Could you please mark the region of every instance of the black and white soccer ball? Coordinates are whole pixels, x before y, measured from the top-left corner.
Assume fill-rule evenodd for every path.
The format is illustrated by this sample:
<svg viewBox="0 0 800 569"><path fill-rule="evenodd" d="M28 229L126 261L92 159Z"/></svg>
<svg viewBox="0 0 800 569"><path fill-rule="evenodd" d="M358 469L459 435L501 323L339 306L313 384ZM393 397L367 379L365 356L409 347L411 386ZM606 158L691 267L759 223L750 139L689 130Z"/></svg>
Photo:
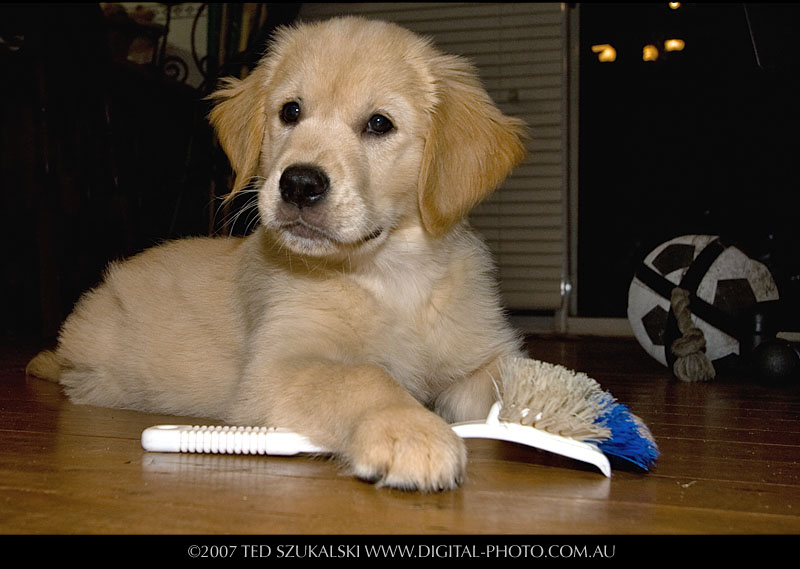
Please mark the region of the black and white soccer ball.
<svg viewBox="0 0 800 569"><path fill-rule="evenodd" d="M645 351L662 364L671 368L673 360L668 347L680 335L670 304L670 296L673 288L680 287L688 290L693 297L691 305L692 321L704 334L706 341L706 355L712 362L733 355L739 355L742 323L757 303L778 300L779 294L777 285L769 269L734 246L727 246L717 236L701 235L685 235L663 243L648 254L637 271L629 288L628 305L628 318L635 337Z"/></svg>

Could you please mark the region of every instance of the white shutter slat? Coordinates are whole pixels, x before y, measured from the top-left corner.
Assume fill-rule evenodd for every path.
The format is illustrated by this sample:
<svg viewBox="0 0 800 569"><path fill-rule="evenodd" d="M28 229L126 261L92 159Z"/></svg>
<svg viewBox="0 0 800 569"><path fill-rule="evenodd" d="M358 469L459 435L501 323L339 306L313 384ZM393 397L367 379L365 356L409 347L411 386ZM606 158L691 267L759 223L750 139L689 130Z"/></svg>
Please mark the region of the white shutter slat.
<svg viewBox="0 0 800 569"><path fill-rule="evenodd" d="M322 19L338 15L351 14L393 21L423 35L430 36L443 51L467 56L475 65L488 92L504 113L521 118L529 125L531 138L527 141L528 158L498 190L471 214L471 223L484 236L495 257L500 286L506 306L511 309L556 310L561 308L561 283L565 258L564 198L566 194L564 57L566 53L562 7L559 3L434 3L303 3L300 14L303 20Z"/></svg>

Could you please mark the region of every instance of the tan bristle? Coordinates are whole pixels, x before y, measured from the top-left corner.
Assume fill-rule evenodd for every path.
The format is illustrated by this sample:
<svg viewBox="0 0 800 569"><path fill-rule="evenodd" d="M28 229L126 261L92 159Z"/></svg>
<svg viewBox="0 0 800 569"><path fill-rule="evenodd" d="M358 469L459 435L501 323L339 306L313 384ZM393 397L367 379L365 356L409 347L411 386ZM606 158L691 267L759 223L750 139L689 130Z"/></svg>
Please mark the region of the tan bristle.
<svg viewBox="0 0 800 569"><path fill-rule="evenodd" d="M515 422L581 441L604 441L612 435L609 429L593 423L610 397L597 382L582 373L572 371L562 366L526 358L508 358L501 364L499 387L501 391L502 405L499 418L503 421Z"/></svg>

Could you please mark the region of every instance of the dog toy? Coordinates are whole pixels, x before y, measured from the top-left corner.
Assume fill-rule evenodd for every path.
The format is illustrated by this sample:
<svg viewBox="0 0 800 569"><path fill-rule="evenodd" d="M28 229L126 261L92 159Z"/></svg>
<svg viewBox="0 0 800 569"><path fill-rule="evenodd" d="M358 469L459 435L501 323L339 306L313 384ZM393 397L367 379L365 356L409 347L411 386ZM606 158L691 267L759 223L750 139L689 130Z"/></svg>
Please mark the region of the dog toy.
<svg viewBox="0 0 800 569"><path fill-rule="evenodd" d="M677 379L686 382L712 381L716 374L738 360L743 363L754 340L747 319L754 312L774 311L773 306L781 300L782 282L770 266L752 257L742 248L730 244L720 237L712 235L684 235L670 240L653 249L639 265L629 288L627 313L635 338L649 355L670 369ZM714 368L717 363L723 364L719 371ZM788 307L778 311L791 313ZM755 333L763 336L763 330Z"/></svg>
<svg viewBox="0 0 800 569"><path fill-rule="evenodd" d="M571 371L564 367L526 358L506 358L500 368L500 379L495 381L498 399L485 420L456 423L451 426L456 434L463 438L488 438L508 441L533 447L594 465L608 478L612 474L608 456L624 459L647 471L658 457L658 448L650 432L642 421L600 387L598 383L584 374ZM146 429L142 434L142 446L146 451L202 453L286 455L328 452L300 434L281 428L269 427L158 425Z"/></svg>

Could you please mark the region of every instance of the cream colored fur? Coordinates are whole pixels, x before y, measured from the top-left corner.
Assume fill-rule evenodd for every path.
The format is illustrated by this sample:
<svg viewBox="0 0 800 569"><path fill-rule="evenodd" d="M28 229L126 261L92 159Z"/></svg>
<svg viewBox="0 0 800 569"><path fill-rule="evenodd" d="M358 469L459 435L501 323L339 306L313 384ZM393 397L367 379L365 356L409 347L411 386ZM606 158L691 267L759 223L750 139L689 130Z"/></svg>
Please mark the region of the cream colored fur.
<svg viewBox="0 0 800 569"><path fill-rule="evenodd" d="M426 41L396 25L346 18L281 30L264 61L244 81L230 79L218 93L211 119L237 173L236 192L255 182L261 225L247 238L199 238L171 242L109 267L103 284L84 295L64 324L56 350L41 353L29 366L30 373L58 380L75 403L213 418L237 424L284 426L337 453L357 476L391 486L427 490L453 488L464 478L466 448L445 422L484 417L495 397L491 377L499 357L519 351L518 336L508 327L499 304L488 251L463 220L468 210L496 187L523 157L522 124L499 113L464 60L441 54ZM295 163L314 164L330 176L330 191L322 203L302 213L301 230L289 227L277 184L283 170ZM365 124L376 112L390 118L396 129L380 137L364 133ZM287 101L301 102L301 119L289 126L278 118Z"/></svg>

